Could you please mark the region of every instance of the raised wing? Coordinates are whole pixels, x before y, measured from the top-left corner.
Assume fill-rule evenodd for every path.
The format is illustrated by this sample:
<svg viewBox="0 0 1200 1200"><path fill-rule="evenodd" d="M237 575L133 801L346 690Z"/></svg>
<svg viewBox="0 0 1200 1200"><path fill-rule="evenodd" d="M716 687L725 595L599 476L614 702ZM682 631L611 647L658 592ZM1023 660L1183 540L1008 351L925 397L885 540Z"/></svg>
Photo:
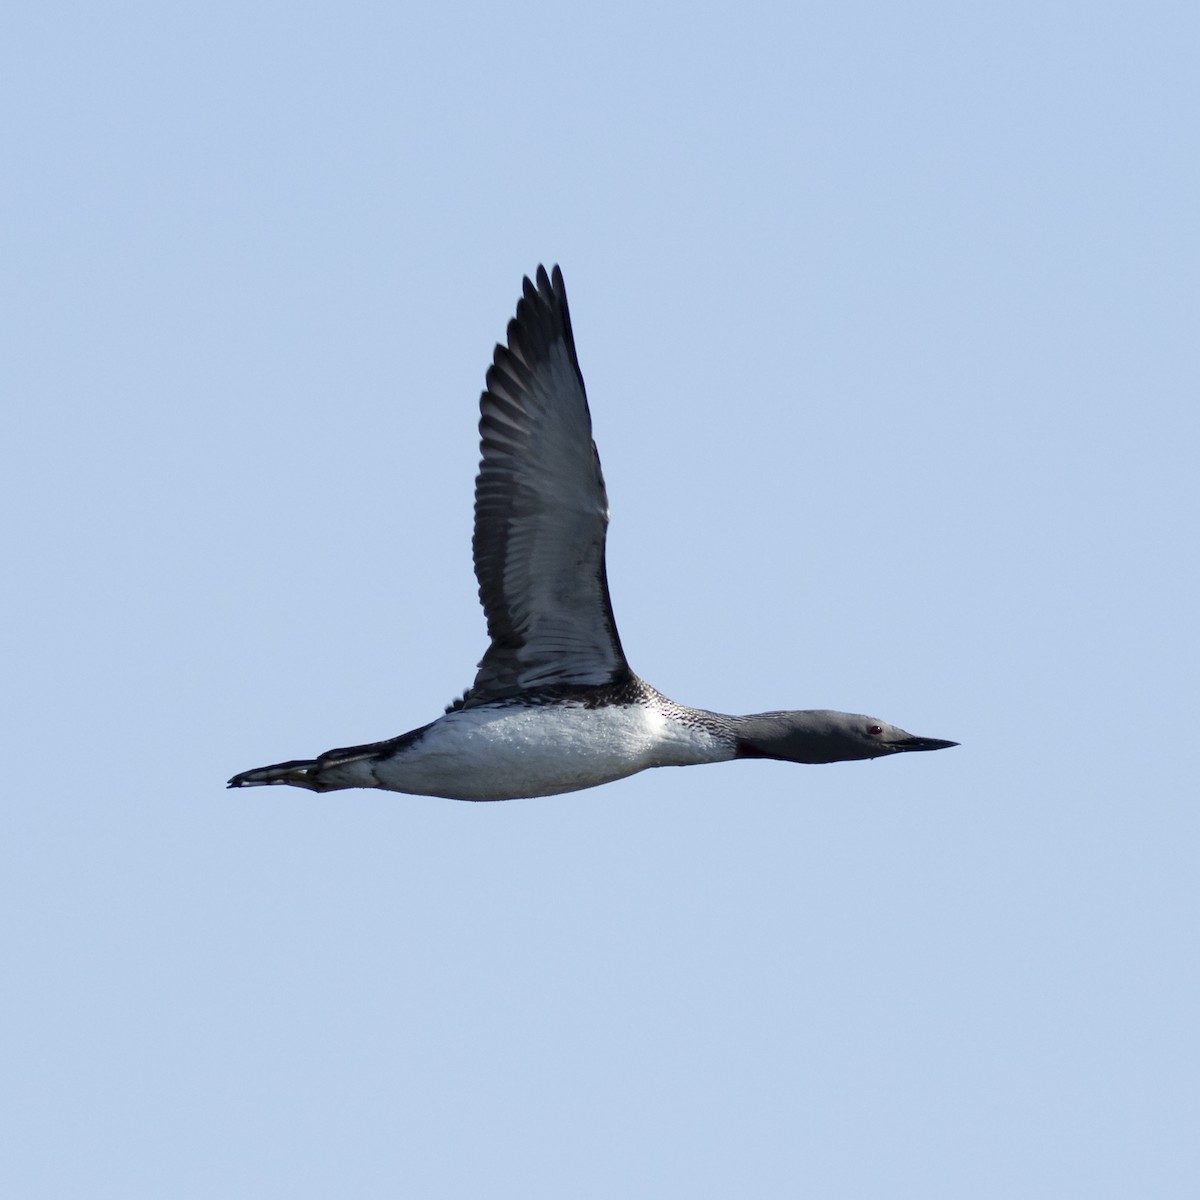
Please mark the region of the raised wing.
<svg viewBox="0 0 1200 1200"><path fill-rule="evenodd" d="M498 344L481 399L481 467L476 481L474 563L491 643L462 705L472 707L540 688L567 685L603 685L630 677L613 618L605 571L605 542L608 519L607 495L592 432L583 379L577 362L563 280L557 265L550 276L539 265L536 286L526 277L523 296L507 331L507 347Z"/></svg>

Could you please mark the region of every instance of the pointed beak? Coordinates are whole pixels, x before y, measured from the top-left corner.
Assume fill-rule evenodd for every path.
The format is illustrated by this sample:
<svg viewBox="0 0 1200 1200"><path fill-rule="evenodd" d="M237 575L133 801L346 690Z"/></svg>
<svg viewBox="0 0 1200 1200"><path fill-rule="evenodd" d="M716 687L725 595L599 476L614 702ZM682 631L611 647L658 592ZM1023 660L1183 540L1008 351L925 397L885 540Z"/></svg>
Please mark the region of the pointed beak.
<svg viewBox="0 0 1200 1200"><path fill-rule="evenodd" d="M919 737L910 735L889 744L891 749L896 752L909 751L926 751L954 747L960 744L956 742L940 739Z"/></svg>

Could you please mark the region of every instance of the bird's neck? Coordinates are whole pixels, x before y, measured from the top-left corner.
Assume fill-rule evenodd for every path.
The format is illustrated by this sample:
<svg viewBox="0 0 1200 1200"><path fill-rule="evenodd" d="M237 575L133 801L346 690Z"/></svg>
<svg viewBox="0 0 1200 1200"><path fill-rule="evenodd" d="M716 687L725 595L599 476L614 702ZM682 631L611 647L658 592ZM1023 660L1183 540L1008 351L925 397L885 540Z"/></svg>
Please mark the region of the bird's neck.
<svg viewBox="0 0 1200 1200"><path fill-rule="evenodd" d="M842 756L831 746L827 719L822 711L791 711L727 717L736 738L737 758L763 758L810 764L818 764L836 761Z"/></svg>

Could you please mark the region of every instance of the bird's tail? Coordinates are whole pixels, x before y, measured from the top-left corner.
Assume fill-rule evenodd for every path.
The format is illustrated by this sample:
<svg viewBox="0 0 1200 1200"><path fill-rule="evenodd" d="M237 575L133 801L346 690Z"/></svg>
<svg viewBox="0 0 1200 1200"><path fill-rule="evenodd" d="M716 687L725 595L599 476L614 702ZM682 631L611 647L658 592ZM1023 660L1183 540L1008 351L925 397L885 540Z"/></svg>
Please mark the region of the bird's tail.
<svg viewBox="0 0 1200 1200"><path fill-rule="evenodd" d="M301 787L320 792L344 785L332 784L321 776L321 760L294 760L249 770L235 775L226 786L230 788L281 784Z"/></svg>
<svg viewBox="0 0 1200 1200"><path fill-rule="evenodd" d="M312 760L294 760L249 770L236 775L227 783L229 788L281 784L305 788L319 793L356 787L380 787L372 769L378 761L424 733L427 726L389 741L328 750Z"/></svg>

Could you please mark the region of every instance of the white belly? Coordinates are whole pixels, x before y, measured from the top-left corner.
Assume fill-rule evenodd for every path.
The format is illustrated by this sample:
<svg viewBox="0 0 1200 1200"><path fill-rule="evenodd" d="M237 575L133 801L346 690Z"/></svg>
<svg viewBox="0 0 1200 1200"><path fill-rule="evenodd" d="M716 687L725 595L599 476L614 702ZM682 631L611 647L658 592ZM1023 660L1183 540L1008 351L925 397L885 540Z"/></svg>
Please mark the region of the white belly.
<svg viewBox="0 0 1200 1200"><path fill-rule="evenodd" d="M587 708L581 705L544 705L526 709L512 706L461 710L445 715L414 744L390 760L346 765L370 771L371 779L354 780L358 786L374 786L402 792L468 800L496 800L550 795L594 786L631 775L649 767L723 761L734 756L728 743L700 728L683 724L638 704L620 707Z"/></svg>

